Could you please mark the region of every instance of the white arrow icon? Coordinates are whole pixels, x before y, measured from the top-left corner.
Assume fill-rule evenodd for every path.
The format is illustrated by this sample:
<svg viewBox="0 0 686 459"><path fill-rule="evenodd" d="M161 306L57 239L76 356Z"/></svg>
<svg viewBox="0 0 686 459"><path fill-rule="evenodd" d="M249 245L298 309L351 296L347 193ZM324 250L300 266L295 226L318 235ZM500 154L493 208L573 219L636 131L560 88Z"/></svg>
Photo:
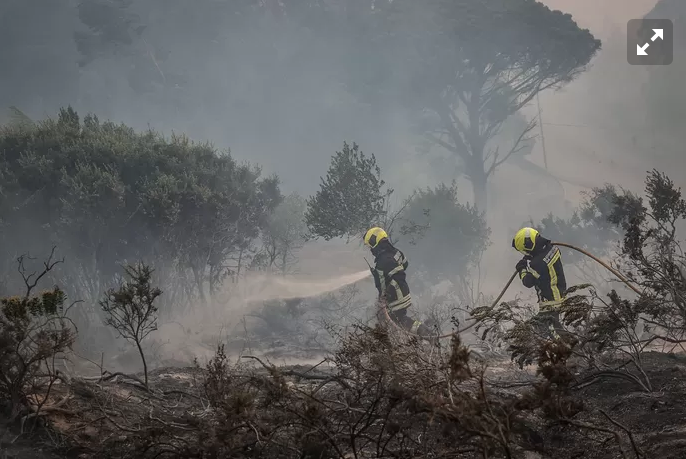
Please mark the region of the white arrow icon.
<svg viewBox="0 0 686 459"><path fill-rule="evenodd" d="M655 41L658 37L659 38L662 40L664 40L664 34L663 29L651 29L654 31L654 35L652 36L651 41Z"/></svg>
<svg viewBox="0 0 686 459"><path fill-rule="evenodd" d="M639 45L637 45L637 56L644 56L648 55L646 51L644 50L647 49L649 47L649 43L647 43L642 47Z"/></svg>

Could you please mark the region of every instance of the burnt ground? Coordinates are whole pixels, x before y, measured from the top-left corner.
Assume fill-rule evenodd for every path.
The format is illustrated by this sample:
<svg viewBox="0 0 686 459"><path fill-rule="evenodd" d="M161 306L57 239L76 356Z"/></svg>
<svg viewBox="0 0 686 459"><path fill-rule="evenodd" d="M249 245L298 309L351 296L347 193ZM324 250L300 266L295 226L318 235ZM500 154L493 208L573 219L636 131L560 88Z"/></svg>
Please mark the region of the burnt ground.
<svg viewBox="0 0 686 459"><path fill-rule="evenodd" d="M17 438L17 431L5 431L1 438L0 458L50 459L60 457L100 457L103 443L111 439L125 446L128 436L134 435L140 426L154 424L167 428L191 431L194 421L208 415L209 409L200 392L202 373L196 368L164 368L151 372L152 393L142 390L129 378L109 375L106 381L71 379L70 384L58 383L53 386L48 402L41 416L48 428L32 435L25 434ZM642 391L630 382L614 378L594 380L574 392L583 402L585 410L574 418L574 425L552 426L541 421L537 425L537 434L532 442L537 452L528 452L526 458L587 459L636 457L631 439L644 458L686 459L686 356L653 352L644 355L644 367L653 387L653 392ZM493 373L492 381L509 382L511 388L494 390L518 391L526 385L513 383L513 378L525 377L526 373L509 371L512 367L507 360L501 360L498 373ZM286 367L291 371L307 371L307 367ZM623 457L617 440L625 452Z"/></svg>
<svg viewBox="0 0 686 459"><path fill-rule="evenodd" d="M47 442L47 444L37 444L36 438L20 438L15 440L16 434L10 433L3 429L1 435L8 438L0 443L0 456L4 459L60 459L65 456L54 450L54 447Z"/></svg>
<svg viewBox="0 0 686 459"><path fill-rule="evenodd" d="M586 409L576 418L581 422L603 423L608 429L624 431L625 451L630 452L632 448L628 433L632 435L636 444L643 452L646 458L677 459L686 458L686 356L679 354L665 354L651 351L643 356L645 369L653 388L652 392L639 391L631 382L614 379L603 379L578 391ZM606 458L621 457L610 435L572 426L553 429L545 435L552 456L562 458ZM606 413L616 424L606 418L600 410Z"/></svg>
<svg viewBox="0 0 686 459"><path fill-rule="evenodd" d="M633 383L612 377L599 378L573 393L583 402L584 410L573 419L579 424L549 427L542 425L540 432L543 438L540 451L541 457L602 459L623 458L614 434L584 427L585 424L621 433L621 442L628 458L635 458L634 444L646 459L686 459L686 355L651 352L644 355L644 369L653 387L653 392L642 391Z"/></svg>

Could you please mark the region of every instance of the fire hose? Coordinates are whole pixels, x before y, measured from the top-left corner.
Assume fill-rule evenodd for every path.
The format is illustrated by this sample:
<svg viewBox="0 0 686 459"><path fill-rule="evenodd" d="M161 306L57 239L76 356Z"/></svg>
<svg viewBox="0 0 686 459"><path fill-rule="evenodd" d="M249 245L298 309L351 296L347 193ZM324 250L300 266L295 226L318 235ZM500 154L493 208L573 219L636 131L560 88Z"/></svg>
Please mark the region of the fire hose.
<svg viewBox="0 0 686 459"><path fill-rule="evenodd" d="M558 242L551 243L556 246L572 249L594 260L617 277L623 283L640 296L642 292L635 286L622 274L597 257L585 250L570 244ZM510 286L518 273L515 270L496 299L492 303L489 309L495 308ZM468 330L480 323L480 320L474 319L474 322L464 327L453 332L438 336L433 339L438 339L449 338ZM404 329L397 324L390 316L386 307L380 302L380 308L383 309L386 319L399 329L410 335L422 338L427 338Z"/></svg>

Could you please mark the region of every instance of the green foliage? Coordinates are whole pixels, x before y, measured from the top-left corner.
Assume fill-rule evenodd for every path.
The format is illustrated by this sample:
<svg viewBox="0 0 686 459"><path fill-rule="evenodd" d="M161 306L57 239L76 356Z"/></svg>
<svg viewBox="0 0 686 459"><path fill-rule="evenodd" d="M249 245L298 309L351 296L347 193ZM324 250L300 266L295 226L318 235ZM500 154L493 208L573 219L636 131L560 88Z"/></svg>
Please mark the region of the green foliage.
<svg viewBox="0 0 686 459"><path fill-rule="evenodd" d="M595 188L589 193L585 193L585 198L570 220L566 220L555 217L551 214L535 226L549 238L555 241L567 242L592 252L597 255L610 255L613 243L621 243L618 251L635 262L648 262L649 254L670 253L678 245L677 230L680 221L686 218L686 206L679 190L674 187L674 183L664 173L654 170L647 175L645 192L648 200L648 208L644 204L643 199L630 191L622 190L611 184ZM583 255L570 253L569 259L575 262L581 260ZM644 274L654 278L650 267Z"/></svg>
<svg viewBox="0 0 686 459"><path fill-rule="evenodd" d="M38 296L30 297L21 297L15 296L0 299L0 308L7 319L19 323L19 322L28 323L32 319L37 317L55 315L62 310L67 295L55 285L54 290L41 292Z"/></svg>
<svg viewBox="0 0 686 459"><path fill-rule="evenodd" d="M57 285L51 290L43 291L37 294L33 293L40 280L62 261L53 261L54 249L41 270L29 273L24 261L30 258L23 255L17 259L19 273L25 287L24 295L0 298L0 400L7 403L11 420L28 408L30 404L28 397L39 388L34 381L41 367L50 371L50 364L59 354L65 352L74 344L76 333L73 324L64 316L69 308L65 308L66 295Z"/></svg>
<svg viewBox="0 0 686 459"><path fill-rule="evenodd" d="M432 0L421 2L401 1L265 2L250 0L227 2L200 0L191 4L179 1L84 0L74 9L41 0L40 7L75 27L62 27L66 41L40 47L19 47L42 30L32 23L24 39L9 40L23 29L7 20L7 42L14 41L3 61L18 63L6 66L12 74L13 89L22 85L23 56L40 56L29 63L45 69L31 86L38 97L45 98L48 89L75 88L75 81L81 83L80 92L90 104L106 106L103 75L128 82L133 112L149 110L150 105L166 114L156 122L188 126L195 118L253 136L252 126L268 126L275 137L292 127L283 110L306 99L322 104L292 119L320 121L325 97L311 97L319 89L338 104L331 111L345 121L362 112L345 101L344 89L359 95L366 102L390 102L394 111L399 103L422 114L429 113L423 133L437 133L432 144L441 145L485 193L485 181L498 164L519 148L518 136L499 149L492 140L503 122L537 90L570 80L586 65L600 44L586 31L580 30L568 15L551 11L538 2L523 0L454 1ZM230 122L218 94L225 94L243 107ZM20 2L12 2L5 17L32 16ZM87 66L99 86L89 87L78 74L79 66ZM264 100L247 103L246 94L265 94ZM61 78L44 78L59 69ZM217 73L229 76L221 79L213 78ZM45 27L54 23L36 22ZM111 65L118 71L104 70ZM338 123L329 121L338 130Z"/></svg>
<svg viewBox="0 0 686 459"><path fill-rule="evenodd" d="M379 223L385 217L387 200L393 190L384 190L385 183L381 178L381 172L374 155L366 156L355 142L352 146L345 142L342 149L333 156L325 179L321 179L320 190L307 201L308 208L305 214L305 221L311 233L326 240L344 236L354 237L363 234L371 225Z"/></svg>
<svg viewBox="0 0 686 459"><path fill-rule="evenodd" d="M0 163L2 224L1 243L5 257L15 257L14 248L56 243L70 258L70 263L51 274L70 293L95 304L118 271L118 261L144 259L160 269L158 274L163 285L170 284L170 299L205 298L207 287L213 293L228 274L239 268L235 260L246 260L248 251L281 198L276 177L262 178L259 167L236 162L228 152L218 152L208 143L195 143L182 136L163 137L154 131L137 132L127 126L101 121L91 114L82 119L72 108L61 109L58 118L42 121L28 128L3 127L0 131Z"/></svg>
<svg viewBox="0 0 686 459"><path fill-rule="evenodd" d="M136 345L141 357L144 367L145 383L147 387L148 381L147 365L142 347L142 341L153 331L157 330L157 317L158 309L154 302L163 293L160 289L152 286L151 280L153 271L148 265L138 264L134 266L128 266L124 268L126 276L131 280L125 282L117 289L109 289L100 305L105 314L105 324L114 328L120 336L132 342Z"/></svg>
<svg viewBox="0 0 686 459"><path fill-rule="evenodd" d="M599 234L619 236L622 240L613 258L638 296L634 299L624 299L613 289L603 298L588 284L568 288L566 299L558 309L566 329L557 331L563 339L574 338L570 344L575 350L575 354L584 358L589 366L597 370L598 377L605 376L624 379L650 393L654 388L643 366L643 355L652 345L660 342L677 346L686 342L686 262L681 245L679 230L686 218L686 201L668 176L654 169L646 177L645 200L633 193L609 185L594 190L573 223L578 228L584 225ZM502 303L492 308L477 308L472 313L484 330L484 335L501 333L498 324L514 323L514 327L502 334L502 338L510 344L513 357L523 364L532 361L547 338L536 331L536 318L523 318L522 309L511 303ZM618 353L627 357L627 361L618 369L603 363L603 357ZM589 288L589 294L580 294L575 291ZM594 281L607 274L603 272L595 277Z"/></svg>
<svg viewBox="0 0 686 459"><path fill-rule="evenodd" d="M645 191L647 198L647 206L644 205L643 199L631 193L627 193L617 196L614 209L609 218L611 222L621 227L624 232L624 236L621 247L621 254L627 258L634 273L644 287L649 288L666 307L660 314L660 323L670 324L670 329L679 327L675 325L683 322L684 312L686 312L686 263L681 246L679 229L686 218L686 202L683 198L681 192L664 173L654 170L647 175ZM677 310L668 306L674 305Z"/></svg>
<svg viewBox="0 0 686 459"><path fill-rule="evenodd" d="M305 218L311 232L327 239L343 236L358 237L373 225L382 226L394 241L394 234L400 233L408 238L408 243L402 247L415 267L426 273L432 282L440 279L466 280L469 270L477 264L489 243L490 232L483 214L473 206L461 204L458 200L455 181L449 186L441 184L432 189L417 190L396 209L389 208L388 202L393 190L383 190L384 183L374 157L366 158L362 152L358 152L356 143L351 150L346 143L344 149L333 157L326 180L322 180L322 186L317 195L309 199Z"/></svg>
<svg viewBox="0 0 686 459"><path fill-rule="evenodd" d="M435 278L444 278L456 275L466 275L467 271L479 261L489 242L490 232L482 213L469 204L464 205L458 202L456 183L449 185L441 184L432 189L418 190L400 214L400 221L413 222L424 228L419 239L404 249L409 258ZM401 228L407 231L409 227Z"/></svg>

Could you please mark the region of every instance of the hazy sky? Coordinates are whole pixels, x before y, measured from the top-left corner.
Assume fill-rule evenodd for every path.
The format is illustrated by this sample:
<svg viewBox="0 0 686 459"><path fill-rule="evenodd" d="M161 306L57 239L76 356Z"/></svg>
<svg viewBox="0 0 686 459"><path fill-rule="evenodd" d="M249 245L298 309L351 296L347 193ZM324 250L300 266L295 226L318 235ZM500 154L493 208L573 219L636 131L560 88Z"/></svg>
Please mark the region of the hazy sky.
<svg viewBox="0 0 686 459"><path fill-rule="evenodd" d="M603 83L613 86L616 91L613 96L628 103L633 99L639 100L637 90L646 77L645 68L627 65L623 40L627 20L641 17L656 5L656 0L543 0L548 6L571 13L581 27L588 28L603 41L603 48L593 61L587 72L558 92L549 91L542 94L540 98L548 167L561 177L577 185L566 182L570 196L599 180L642 181L648 162L640 159L648 159L639 152L632 156L625 154L628 148L635 148L631 143L635 130L621 128L622 122L608 115L592 118L594 114L607 112L604 101L593 96L604 89ZM539 138L531 158L543 165L542 143ZM533 115L537 115L537 107L533 104L526 109Z"/></svg>
<svg viewBox="0 0 686 459"><path fill-rule="evenodd" d="M655 6L658 0L540 0L545 4L552 8L561 10L570 13L581 27L588 28L601 40L607 38L611 32L613 27L625 27L628 20L642 17Z"/></svg>
<svg viewBox="0 0 686 459"><path fill-rule="evenodd" d="M44 82L36 77L45 71L16 72L21 81L42 89L27 88L23 100L12 97L21 91L6 91L1 100L38 117L54 114L57 104L72 103L81 110L94 112L141 129L148 127L186 133L197 139L209 139L221 148L231 148L236 157L261 163L267 171L281 174L285 189L308 194L317 189L319 176L325 174L330 156L346 141L357 141L366 152L375 152L390 183L403 195L415 187L452 179L451 172L416 154L416 143L401 114L375 113L362 104L356 104L338 87L328 83L326 64L310 57L308 61L263 71L254 65L236 65L226 59L227 49L236 41L228 40L213 49L196 50L192 39L203 32L190 27L180 32L171 25L160 21L157 12L146 10L148 3L140 2L147 41L132 50L135 58L105 55L77 72L72 78L59 79L56 71L47 90ZM605 179L641 181L647 163L624 156L636 126L610 133L606 125L619 124L605 113L607 104L598 95L616 99L630 98L645 70L626 65L622 40L627 20L645 15L655 4L656 0L543 0L549 6L572 14L577 22L603 40L603 48L586 73L559 92L545 92L541 97L548 168L564 181L565 193L572 202L580 190ZM11 22L16 40L23 43L30 39L65 43L59 58L62 66L74 66L78 57L72 36L79 20L62 7L60 20L43 25L23 17ZM295 55L301 45L316 38L311 31L279 30L275 24L273 37L246 30L240 44L249 60L271 47L284 56ZM519 214L537 210L538 204L518 205L507 202L512 184L533 179L514 166L504 166L492 185L500 211ZM137 72L142 79L153 80L159 76L150 56L156 55L167 79L179 78L180 90L139 95L132 92L131 69L147 68L147 72ZM184 100L185 108L170 107L168 100L188 87L193 87ZM542 143L539 139L529 159L543 166ZM559 184L545 184L550 194L560 193ZM534 103L525 110L529 118L538 114ZM595 176L584 172L588 164L594 164ZM464 199L470 199L470 186L464 183ZM196 81L183 81L183 72L193 75ZM160 81L144 81L154 87Z"/></svg>

